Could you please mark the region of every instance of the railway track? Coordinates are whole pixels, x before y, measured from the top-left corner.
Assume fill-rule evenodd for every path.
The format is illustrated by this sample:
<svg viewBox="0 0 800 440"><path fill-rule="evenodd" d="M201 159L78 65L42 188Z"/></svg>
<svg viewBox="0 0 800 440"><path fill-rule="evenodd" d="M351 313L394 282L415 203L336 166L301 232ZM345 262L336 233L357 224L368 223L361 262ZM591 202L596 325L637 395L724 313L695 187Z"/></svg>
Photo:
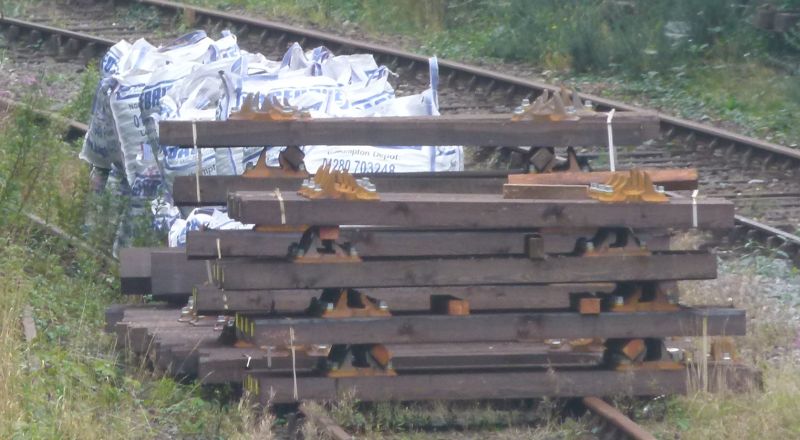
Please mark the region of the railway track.
<svg viewBox="0 0 800 440"><path fill-rule="evenodd" d="M654 436L617 409L602 399L595 397L584 397L580 403L588 413L586 418L593 427L592 433L597 440L656 440ZM329 417L314 410L302 402L298 405L296 416L290 419L296 423L290 423L289 429L290 433L295 433L295 438L300 437L297 433L301 431L296 419L301 419L303 423L310 423L320 433L335 440L349 440L357 438L345 430Z"/></svg>
<svg viewBox="0 0 800 440"><path fill-rule="evenodd" d="M661 138L652 143L620 151L619 163L622 167L643 166L698 167L701 171L701 193L729 198L737 205L736 227L729 237L734 243L749 240L780 250L796 262L800 260L800 237L794 234L800 224L800 151L659 113ZM82 63L99 56L120 38L134 38L155 32L162 41L178 35L179 24L199 27L214 32L228 28L238 35L242 47L255 48L272 57L279 57L288 43L296 41L305 46L325 45L337 53L369 52L399 74L397 94L417 93L428 86L428 61L426 57L400 50L288 25L160 0L142 0L133 5L141 12L143 7L151 7L144 24L123 15L132 2L122 2L116 6L99 3L77 13L72 9L58 9L52 17L35 17L35 23L4 17L0 20L0 29L8 42L14 41L25 48L42 50L56 61ZM508 112L524 97L534 97L546 90L556 90L554 86L511 76L464 64L441 60L439 64L442 80L440 98L443 113L465 113ZM635 111L636 107L592 95L581 95L603 110ZM599 149L584 149L580 152L590 157L603 156Z"/></svg>

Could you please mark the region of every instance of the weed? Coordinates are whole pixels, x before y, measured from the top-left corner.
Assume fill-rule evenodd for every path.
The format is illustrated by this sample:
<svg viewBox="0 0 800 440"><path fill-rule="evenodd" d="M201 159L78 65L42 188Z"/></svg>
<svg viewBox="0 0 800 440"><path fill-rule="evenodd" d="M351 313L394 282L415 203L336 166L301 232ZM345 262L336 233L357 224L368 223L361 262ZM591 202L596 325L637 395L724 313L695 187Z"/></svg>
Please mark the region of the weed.
<svg viewBox="0 0 800 440"><path fill-rule="evenodd" d="M67 117L79 121L90 121L91 114L94 106L93 100L100 77L100 72L95 61L91 61L86 67L83 74L79 78L80 84L80 88L75 96L64 109L63 114Z"/></svg>
<svg viewBox="0 0 800 440"><path fill-rule="evenodd" d="M171 379L156 376L126 359L114 349L114 340L102 332L105 306L119 300L116 268L98 265L94 257L28 225L24 212L33 212L73 233L81 233L86 205L86 166L77 159L77 145L64 143L55 129L28 109L20 108L1 120L0 154L0 242L4 250L0 258L0 272L4 276L0 288L0 438L229 438L233 437L248 438L269 428L270 420L260 424L253 422L249 406L240 404L229 390L180 384ZM22 340L19 324L23 306L31 306L38 335L30 344ZM46 107L35 95L26 101Z"/></svg>

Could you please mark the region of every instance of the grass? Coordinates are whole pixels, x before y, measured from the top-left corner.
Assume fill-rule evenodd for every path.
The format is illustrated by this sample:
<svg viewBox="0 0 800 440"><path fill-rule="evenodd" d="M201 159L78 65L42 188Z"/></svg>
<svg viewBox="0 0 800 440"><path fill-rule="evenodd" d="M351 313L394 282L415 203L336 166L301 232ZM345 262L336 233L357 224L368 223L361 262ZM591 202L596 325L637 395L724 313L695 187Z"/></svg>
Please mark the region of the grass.
<svg viewBox="0 0 800 440"><path fill-rule="evenodd" d="M800 410L800 311L800 272L785 260L762 255L760 249L740 258L721 261L719 279L682 284L682 301L688 304L724 304L729 302L748 311L747 336L737 338L740 359L748 364L757 366L763 373L765 391L740 394L709 395L699 392L690 396L669 398L664 411L657 417L644 418L640 421L659 438L704 439L756 438L767 439L797 438L800 434L800 420L795 416Z"/></svg>
<svg viewBox="0 0 800 440"><path fill-rule="evenodd" d="M117 269L37 229L25 221L23 208L61 226L79 237L88 200L86 195L87 169L77 158L78 145L63 143L56 130L27 110L21 109L11 114L0 115L0 244L4 251L0 256L0 271L3 281L0 285L0 439L110 438L249 438L258 433L265 439L264 424L271 425L272 419L258 420L245 400L238 400L228 387L207 388L159 377L114 349L114 341L103 332L105 306L124 300L119 296ZM26 306L32 307L37 337L29 342L23 339L20 325L21 311ZM45 105L40 95L32 95L26 102Z"/></svg>
<svg viewBox="0 0 800 440"><path fill-rule="evenodd" d="M745 60L738 63L721 62L712 66L675 67L668 75L654 71L634 77L618 78L592 74L576 75L551 75L550 80L557 82L562 80L576 85L585 91L643 106L660 109L679 116L704 122L711 122L762 139L795 147L800 143L800 128L794 122L795 116L800 110L800 87L796 77L783 73L756 60Z"/></svg>

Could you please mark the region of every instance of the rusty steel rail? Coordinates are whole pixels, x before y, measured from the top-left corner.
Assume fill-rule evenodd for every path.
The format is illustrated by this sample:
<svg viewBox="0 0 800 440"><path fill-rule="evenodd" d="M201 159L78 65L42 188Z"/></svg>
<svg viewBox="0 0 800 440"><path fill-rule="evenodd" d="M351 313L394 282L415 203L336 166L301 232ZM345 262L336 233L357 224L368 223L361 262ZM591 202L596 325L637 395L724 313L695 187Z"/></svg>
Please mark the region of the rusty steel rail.
<svg viewBox="0 0 800 440"><path fill-rule="evenodd" d="M612 438L616 439L627 438L631 440L656 440L656 438L618 410L598 397L584 397L581 402L588 410L600 419L594 424L607 436L604 438Z"/></svg>
<svg viewBox="0 0 800 440"><path fill-rule="evenodd" d="M320 414L309 409L306 403L301 402L298 407L298 412L305 419L307 423L311 423L331 438L335 440L351 440L356 438L356 437L348 433L325 414Z"/></svg>
<svg viewBox="0 0 800 440"><path fill-rule="evenodd" d="M654 436L633 421L618 410L601 399L594 397L583 397L582 403L597 419L594 424L599 431L605 438L639 440L657 440ZM301 402L298 406L298 414L308 423L312 423L319 430L336 440L349 440L357 438L350 434L326 415L317 413L309 409L305 402Z"/></svg>
<svg viewBox="0 0 800 440"><path fill-rule="evenodd" d="M323 44L335 52L350 53L357 51L365 51L373 54L379 62L412 70L428 70L428 57L401 50L281 23L242 16L212 9L161 0L137 0L142 4L153 6L174 13L179 12L192 17L194 22L209 27L221 22L237 34L256 33L262 41L272 34L283 35L286 42L297 41L302 45L311 44ZM712 148L720 148L734 152L738 151L747 155L752 160L760 159L765 162L784 161L787 168L800 166L800 150L795 149L745 136L728 131L657 112L663 134L670 139L680 137L686 142L706 144ZM478 91L487 95L497 92L509 95L536 96L545 91L557 91L560 87L541 82L518 78L467 64L446 60L438 60L443 85L447 87L456 82L464 83L469 92ZM581 99L590 100L598 106L599 110L648 111L644 109L591 94L581 94Z"/></svg>
<svg viewBox="0 0 800 440"><path fill-rule="evenodd" d="M31 46L40 46L45 52L58 60L69 61L77 58L84 63L101 56L117 42L87 34L12 18L0 15L0 30L8 41L13 41L25 39Z"/></svg>

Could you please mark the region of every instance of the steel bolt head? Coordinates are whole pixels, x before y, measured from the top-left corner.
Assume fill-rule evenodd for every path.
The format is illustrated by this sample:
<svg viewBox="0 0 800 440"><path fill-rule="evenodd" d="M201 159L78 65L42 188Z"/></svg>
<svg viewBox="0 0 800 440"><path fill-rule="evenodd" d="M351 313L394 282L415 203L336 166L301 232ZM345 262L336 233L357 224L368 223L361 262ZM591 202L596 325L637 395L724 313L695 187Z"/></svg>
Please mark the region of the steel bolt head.
<svg viewBox="0 0 800 440"><path fill-rule="evenodd" d="M381 299L378 303L378 308L381 310L388 310L389 307L387 302L382 300Z"/></svg>

